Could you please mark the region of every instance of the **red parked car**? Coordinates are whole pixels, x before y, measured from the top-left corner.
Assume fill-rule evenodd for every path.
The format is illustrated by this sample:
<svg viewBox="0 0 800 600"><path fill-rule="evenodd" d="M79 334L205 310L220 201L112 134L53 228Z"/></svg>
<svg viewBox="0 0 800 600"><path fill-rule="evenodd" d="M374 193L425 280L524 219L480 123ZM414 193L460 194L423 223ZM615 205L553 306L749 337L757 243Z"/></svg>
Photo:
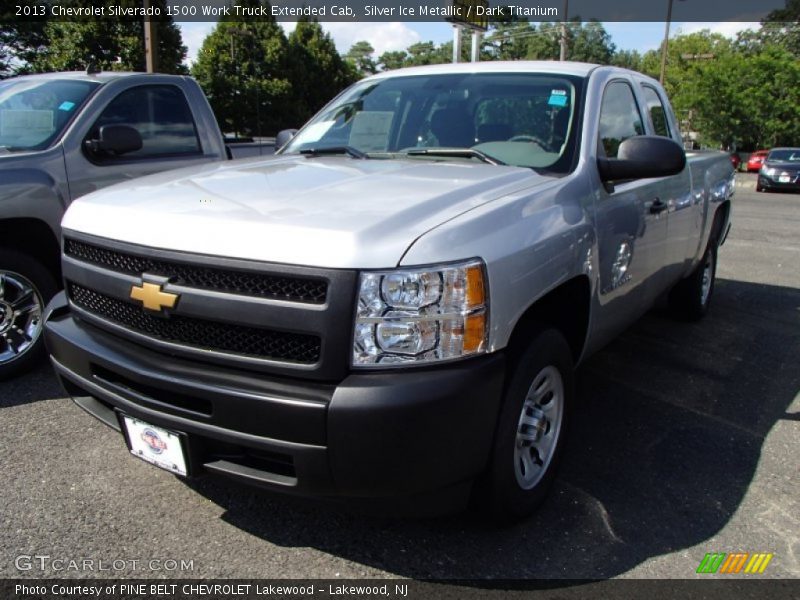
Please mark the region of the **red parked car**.
<svg viewBox="0 0 800 600"><path fill-rule="evenodd" d="M741 163L741 160L737 153L730 153L730 158L733 168L738 171Z"/></svg>
<svg viewBox="0 0 800 600"><path fill-rule="evenodd" d="M747 172L758 172L767 156L769 154L769 150L760 150L751 154L748 160L746 168Z"/></svg>

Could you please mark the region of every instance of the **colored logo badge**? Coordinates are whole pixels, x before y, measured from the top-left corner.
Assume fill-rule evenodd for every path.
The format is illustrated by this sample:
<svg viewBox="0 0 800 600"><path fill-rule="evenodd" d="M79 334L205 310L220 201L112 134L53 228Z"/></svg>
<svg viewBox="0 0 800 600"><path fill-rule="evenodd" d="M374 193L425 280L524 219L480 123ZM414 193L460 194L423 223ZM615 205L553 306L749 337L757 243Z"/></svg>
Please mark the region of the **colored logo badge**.
<svg viewBox="0 0 800 600"><path fill-rule="evenodd" d="M706 574L760 574L764 572L767 566L775 554L769 553L755 553L739 552L737 553L707 553L696 570L697 573Z"/></svg>
<svg viewBox="0 0 800 600"><path fill-rule="evenodd" d="M141 438L148 446L154 454L160 454L167 448L167 444L160 438L156 432L151 429L146 429L141 433Z"/></svg>

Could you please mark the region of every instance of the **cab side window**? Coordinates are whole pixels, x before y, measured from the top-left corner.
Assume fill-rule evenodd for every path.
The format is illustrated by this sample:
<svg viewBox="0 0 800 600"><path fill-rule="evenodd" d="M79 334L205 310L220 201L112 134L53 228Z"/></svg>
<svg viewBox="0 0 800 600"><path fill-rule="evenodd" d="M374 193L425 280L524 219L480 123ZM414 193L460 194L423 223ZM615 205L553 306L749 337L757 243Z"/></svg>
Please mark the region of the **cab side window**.
<svg viewBox="0 0 800 600"><path fill-rule="evenodd" d="M653 126L653 130L657 136L672 137L670 131L665 109L661 100L655 89L649 86L643 86L642 88L648 112Z"/></svg>
<svg viewBox="0 0 800 600"><path fill-rule="evenodd" d="M613 158L617 157L619 147L622 142L628 138L644 134L643 122L631 86L625 81L614 81L607 86L604 94L601 109L599 129L599 142L607 158Z"/></svg>
<svg viewBox="0 0 800 600"><path fill-rule="evenodd" d="M103 125L127 125L137 130L142 138L142 149L127 153L118 158L123 160L140 159L173 155L197 154L201 152L201 148L192 114L184 95L178 87L170 85L139 86L125 91L109 103L90 131L87 139L95 138ZM92 156L101 160L110 160L116 157Z"/></svg>

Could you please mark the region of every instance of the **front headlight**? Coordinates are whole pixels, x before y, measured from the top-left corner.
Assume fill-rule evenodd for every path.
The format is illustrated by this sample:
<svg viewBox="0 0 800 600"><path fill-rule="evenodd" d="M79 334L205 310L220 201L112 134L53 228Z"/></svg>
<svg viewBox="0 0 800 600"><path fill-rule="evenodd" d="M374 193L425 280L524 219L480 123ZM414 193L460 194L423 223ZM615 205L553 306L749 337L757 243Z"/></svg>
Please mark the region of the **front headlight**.
<svg viewBox="0 0 800 600"><path fill-rule="evenodd" d="M480 261L474 260L462 264L397 270L382 272L364 272L360 275L357 312L355 324L352 363L354 367L376 367L428 363L480 354L486 351L488 327L488 305L484 264Z"/></svg>
<svg viewBox="0 0 800 600"><path fill-rule="evenodd" d="M762 165L761 171L763 175L770 177L774 176L776 173L776 169L774 168L770 168L763 166Z"/></svg>

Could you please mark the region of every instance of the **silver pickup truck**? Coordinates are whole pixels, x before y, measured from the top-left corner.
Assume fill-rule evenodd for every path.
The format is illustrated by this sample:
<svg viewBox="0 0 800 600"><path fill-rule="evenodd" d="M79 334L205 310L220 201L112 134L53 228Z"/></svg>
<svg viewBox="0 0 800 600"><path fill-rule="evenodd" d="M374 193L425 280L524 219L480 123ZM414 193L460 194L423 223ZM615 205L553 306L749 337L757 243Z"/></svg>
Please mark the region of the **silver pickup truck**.
<svg viewBox="0 0 800 600"><path fill-rule="evenodd" d="M471 497L499 518L522 517L537 507L553 479L574 402L574 368L667 294L678 315L694 319L706 313L712 294L718 249L728 231L734 169L722 153L684 155L674 115L659 83L632 71L576 63L497 62L415 68L377 74L345 90L291 138L275 158L195 168L154 176L89 195L72 204L64 218L63 272L65 289L48 307L46 342L58 377L78 405L121 433L132 454L184 477L213 472L281 492L324 497L375 498L444 495L451 503Z"/></svg>
<svg viewBox="0 0 800 600"><path fill-rule="evenodd" d="M44 347L41 338L43 310L46 302L60 289L60 222L67 205L75 198L118 182L165 170L245 156L261 149L257 144L225 145L212 111L198 84L189 77L135 73L89 73L71 72L19 77L0 82L0 380L17 373L31 364ZM263 145L271 155L272 145Z"/></svg>

